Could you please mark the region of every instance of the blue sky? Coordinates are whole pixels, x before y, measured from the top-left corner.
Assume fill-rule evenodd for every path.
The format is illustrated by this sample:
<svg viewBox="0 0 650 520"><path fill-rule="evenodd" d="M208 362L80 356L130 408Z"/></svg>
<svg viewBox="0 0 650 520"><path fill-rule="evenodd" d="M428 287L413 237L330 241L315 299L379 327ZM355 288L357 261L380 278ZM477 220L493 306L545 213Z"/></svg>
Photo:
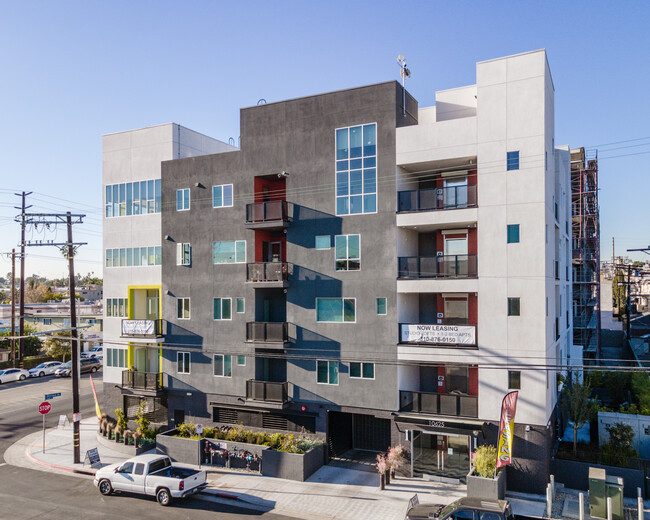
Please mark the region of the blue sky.
<svg viewBox="0 0 650 520"><path fill-rule="evenodd" d="M406 86L423 107L434 103L434 91L475 83L475 62L546 47L556 90L556 143L599 148L602 256L611 257L611 238L616 237L616 252L650 245L650 181L647 164L650 160L650 68L650 2L525 2L349 1L200 2L132 1L90 2L44 1L3 2L0 24L0 253L19 244L19 228L13 221L16 190L34 191L32 211L70 211L87 213L86 223L75 228L75 239L87 242L77 256L77 271L101 273L101 134L173 121L226 142L239 135L239 108L256 104L261 97L270 102L399 78L396 56L403 53L413 74ZM28 248L27 275L65 276L68 265L55 248ZM11 270L9 261L0 257L0 276ZM55 238L54 234L38 236L30 231L28 238ZM55 239L66 237L62 228Z"/></svg>

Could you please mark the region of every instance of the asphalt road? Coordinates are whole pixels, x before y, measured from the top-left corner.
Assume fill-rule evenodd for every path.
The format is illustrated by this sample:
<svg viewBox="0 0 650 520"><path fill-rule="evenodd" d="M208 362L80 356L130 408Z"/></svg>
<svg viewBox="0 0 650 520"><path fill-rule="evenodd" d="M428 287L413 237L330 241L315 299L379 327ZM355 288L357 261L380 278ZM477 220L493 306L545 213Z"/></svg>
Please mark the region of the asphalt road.
<svg viewBox="0 0 650 520"><path fill-rule="evenodd" d="M45 393L61 392L62 396L51 400L52 410L47 417L47 427L55 427L59 415L66 414L71 419L72 410L71 379L46 377L19 382L0 385L0 518L16 520L31 519L47 520L54 519L109 519L122 520L126 518L149 519L238 519L291 520L291 518L192 498L175 501L168 509L158 505L153 497L121 494L105 497L99 494L90 477L50 473L9 465L4 462L4 451L12 444L24 436L42 429L42 419L37 407L42 401ZM80 384L80 409L83 417L94 415L94 403L88 375L83 375ZM93 377L98 394L102 391L101 371Z"/></svg>

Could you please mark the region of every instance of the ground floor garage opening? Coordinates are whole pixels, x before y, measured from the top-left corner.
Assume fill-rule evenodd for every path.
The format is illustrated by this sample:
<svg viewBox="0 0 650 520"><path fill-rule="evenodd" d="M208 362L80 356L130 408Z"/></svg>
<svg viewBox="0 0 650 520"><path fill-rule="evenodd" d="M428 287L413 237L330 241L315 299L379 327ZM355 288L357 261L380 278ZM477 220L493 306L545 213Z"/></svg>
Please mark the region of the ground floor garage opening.
<svg viewBox="0 0 650 520"><path fill-rule="evenodd" d="M379 418L371 415L329 411L327 417L327 432L328 454L331 459L337 460L347 468L346 461L351 464L360 463L365 466L373 466L376 452L386 452L391 443L390 428L390 420Z"/></svg>

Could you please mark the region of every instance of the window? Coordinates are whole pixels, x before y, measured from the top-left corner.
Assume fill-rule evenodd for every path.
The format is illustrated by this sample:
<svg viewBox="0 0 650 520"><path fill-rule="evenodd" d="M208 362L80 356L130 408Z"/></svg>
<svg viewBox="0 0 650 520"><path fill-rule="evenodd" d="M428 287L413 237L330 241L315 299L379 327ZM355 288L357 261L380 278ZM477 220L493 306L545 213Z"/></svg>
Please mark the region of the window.
<svg viewBox="0 0 650 520"><path fill-rule="evenodd" d="M190 374L190 352L177 352L177 373Z"/></svg>
<svg viewBox="0 0 650 520"><path fill-rule="evenodd" d="M185 189L180 189L176 190L176 207L177 211L184 211L190 209L190 192L189 187Z"/></svg>
<svg viewBox="0 0 650 520"><path fill-rule="evenodd" d="M315 248L318 250L327 250L331 248L331 236L329 235L323 235L321 236L316 236L315 239Z"/></svg>
<svg viewBox="0 0 650 520"><path fill-rule="evenodd" d="M120 473L131 474L135 463L133 462L124 462L119 468L118 472Z"/></svg>
<svg viewBox="0 0 650 520"><path fill-rule="evenodd" d="M136 463L135 468L133 473L137 475L143 475L144 471L144 463Z"/></svg>
<svg viewBox="0 0 650 520"><path fill-rule="evenodd" d="M106 365L111 367L115 367L126 368L127 354L126 349L110 348L106 348Z"/></svg>
<svg viewBox="0 0 650 520"><path fill-rule="evenodd" d="M376 123L336 129L336 215L344 215L372 213L377 212L377 173L376 166L377 156L376 133Z"/></svg>
<svg viewBox="0 0 650 520"><path fill-rule="evenodd" d="M508 371L508 388L517 390L521 389L521 371Z"/></svg>
<svg viewBox="0 0 650 520"><path fill-rule="evenodd" d="M188 243L177 243L177 253L176 257L177 265L184 265L189 266L191 263L191 245Z"/></svg>
<svg viewBox="0 0 650 520"><path fill-rule="evenodd" d="M512 225L507 225L507 243L519 243L520 239L519 228L519 224L514 224Z"/></svg>
<svg viewBox="0 0 650 520"><path fill-rule="evenodd" d="M142 181L110 185L106 185L105 190L105 217L108 218L122 216L141 215L161 212L161 178L156 180Z"/></svg>
<svg viewBox="0 0 650 520"><path fill-rule="evenodd" d="M214 298L213 303L213 320L232 320L231 302L231 298Z"/></svg>
<svg viewBox="0 0 650 520"><path fill-rule="evenodd" d="M177 298L177 319L190 319L190 298Z"/></svg>
<svg viewBox="0 0 650 520"><path fill-rule="evenodd" d="M236 263L246 263L246 241L224 241L222 242L213 242L213 264Z"/></svg>
<svg viewBox="0 0 650 520"><path fill-rule="evenodd" d="M233 207L233 184L228 184L226 185L217 185L213 186L212 195L212 202L213 208L224 207Z"/></svg>
<svg viewBox="0 0 650 520"><path fill-rule="evenodd" d="M374 379L374 363L356 362L350 362L350 378Z"/></svg>
<svg viewBox="0 0 650 520"><path fill-rule="evenodd" d="M353 298L316 298L317 322L356 322L356 300Z"/></svg>
<svg viewBox="0 0 650 520"><path fill-rule="evenodd" d="M214 374L215 376L224 377L232 377L231 360L231 355L224 355L216 354L213 356Z"/></svg>
<svg viewBox="0 0 650 520"><path fill-rule="evenodd" d="M384 298L376 298L376 314L379 315L386 315L387 313L387 300L384 296Z"/></svg>
<svg viewBox="0 0 650 520"><path fill-rule="evenodd" d="M51 325L52 323L52 318L44 318L43 320L43 324L46 325Z"/></svg>
<svg viewBox="0 0 650 520"><path fill-rule="evenodd" d="M338 385L339 364L338 361L331 361L317 360L317 383L322 384Z"/></svg>
<svg viewBox="0 0 650 520"><path fill-rule="evenodd" d="M240 298L242 297L236 299L236 313L244 313L245 309L245 302L244 298Z"/></svg>
<svg viewBox="0 0 650 520"><path fill-rule="evenodd" d="M106 304L105 309L107 317L128 317L128 298L106 298Z"/></svg>
<svg viewBox="0 0 650 520"><path fill-rule="evenodd" d="M237 365L240 366L245 366L246 364L246 357L242 355L238 355L240 356L237 356Z"/></svg>
<svg viewBox="0 0 650 520"><path fill-rule="evenodd" d="M511 152L507 152L507 169L508 171L515 170L519 170L519 151L513 151Z"/></svg>
<svg viewBox="0 0 650 520"><path fill-rule="evenodd" d="M154 246L144 247L107 249L105 257L105 267L120 267L145 266L162 265L162 246Z"/></svg>
<svg viewBox="0 0 650 520"><path fill-rule="evenodd" d="M360 235L337 235L335 238L335 269L338 271L360 270Z"/></svg>
<svg viewBox="0 0 650 520"><path fill-rule="evenodd" d="M508 300L508 316L520 316L520 298L518 297L509 297Z"/></svg>

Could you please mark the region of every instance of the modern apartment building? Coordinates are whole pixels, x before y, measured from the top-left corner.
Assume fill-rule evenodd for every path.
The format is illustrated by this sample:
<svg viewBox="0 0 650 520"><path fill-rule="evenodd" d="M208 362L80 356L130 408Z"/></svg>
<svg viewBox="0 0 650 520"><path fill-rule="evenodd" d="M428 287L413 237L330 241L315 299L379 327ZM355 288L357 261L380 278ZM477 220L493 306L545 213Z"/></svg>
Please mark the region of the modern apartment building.
<svg viewBox="0 0 650 520"><path fill-rule="evenodd" d="M248 108L241 110L241 149L215 143L207 152L184 158L160 155L137 164L112 154L121 148L127 156L139 149L131 142L139 131L104 137L105 231L105 298L118 298L116 320L105 317L105 348L110 349L109 329L116 343L105 377L105 396L110 406L130 408L145 398L154 417L171 425L186 421L316 433L327 439L330 457L356 450L380 451L401 442L410 451L412 475L462 481L469 470L470 452L478 445L496 440L501 401L508 390L519 390L514 446L515 461L508 474L512 489L538 490L545 485L554 430L557 397L556 366L565 365L572 339L570 267L570 149L554 147L554 88L544 50L477 63L477 85L436 92L436 106L423 108L395 81ZM143 215L130 182L142 180L154 181L154 215Z"/></svg>

